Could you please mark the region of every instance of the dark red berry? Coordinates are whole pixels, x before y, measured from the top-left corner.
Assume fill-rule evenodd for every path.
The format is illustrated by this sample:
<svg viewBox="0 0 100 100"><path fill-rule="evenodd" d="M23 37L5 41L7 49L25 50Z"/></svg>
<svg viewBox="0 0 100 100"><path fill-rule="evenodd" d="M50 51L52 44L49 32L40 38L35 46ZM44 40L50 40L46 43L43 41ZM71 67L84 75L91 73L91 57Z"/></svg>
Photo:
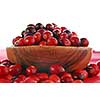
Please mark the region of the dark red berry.
<svg viewBox="0 0 100 100"><path fill-rule="evenodd" d="M35 28L35 25L33 24L28 24L27 27L29 28L30 27Z"/></svg>
<svg viewBox="0 0 100 100"><path fill-rule="evenodd" d="M68 34L66 33L60 33L59 36L60 41L61 40L66 39L68 38Z"/></svg>
<svg viewBox="0 0 100 100"><path fill-rule="evenodd" d="M61 30L57 28L56 27L53 31L54 37L56 34L58 37L61 32Z"/></svg>
<svg viewBox="0 0 100 100"><path fill-rule="evenodd" d="M50 37L53 36L52 32L48 31L45 31L43 34L43 39L46 40Z"/></svg>
<svg viewBox="0 0 100 100"><path fill-rule="evenodd" d="M25 39L21 38L15 42L14 45L17 46L24 46L24 40Z"/></svg>
<svg viewBox="0 0 100 100"><path fill-rule="evenodd" d="M88 72L86 70L82 70L80 69L76 71L73 73L73 78L76 79L84 80L85 79L88 77Z"/></svg>
<svg viewBox="0 0 100 100"><path fill-rule="evenodd" d="M44 28L43 24L39 23L38 22L35 26L36 30Z"/></svg>
<svg viewBox="0 0 100 100"><path fill-rule="evenodd" d="M57 39L53 37L49 37L47 41L47 45L51 46L55 46L58 45L58 40Z"/></svg>
<svg viewBox="0 0 100 100"><path fill-rule="evenodd" d="M99 72L99 67L95 64L91 64L87 66L86 69L88 73L89 77L91 77L96 76Z"/></svg>
<svg viewBox="0 0 100 100"><path fill-rule="evenodd" d="M64 73L61 77L61 82L64 83L72 83L74 81L71 75L72 74L65 72L67 73Z"/></svg>
<svg viewBox="0 0 100 100"><path fill-rule="evenodd" d="M83 81L81 80L74 80L73 83L83 83Z"/></svg>
<svg viewBox="0 0 100 100"><path fill-rule="evenodd" d="M35 43L38 44L40 42L42 37L40 36L42 36L40 32L36 32L33 36L35 40Z"/></svg>
<svg viewBox="0 0 100 100"><path fill-rule="evenodd" d="M67 30L67 29L68 28L64 27L59 28L61 29L61 32L63 32Z"/></svg>
<svg viewBox="0 0 100 100"><path fill-rule="evenodd" d="M79 46L79 38L76 36L72 36L68 39L71 41L72 46Z"/></svg>
<svg viewBox="0 0 100 100"><path fill-rule="evenodd" d="M60 77L55 74L53 74L49 76L49 79L55 82L56 83L60 83Z"/></svg>
<svg viewBox="0 0 100 100"><path fill-rule="evenodd" d="M42 34L46 31L44 29L40 29L36 32L40 32Z"/></svg>
<svg viewBox="0 0 100 100"><path fill-rule="evenodd" d="M87 46L89 45L89 41L85 38L81 38L80 41L80 46L88 47Z"/></svg>
<svg viewBox="0 0 100 100"><path fill-rule="evenodd" d="M8 67L6 66L2 66L1 64L0 69L0 77L4 76L8 74Z"/></svg>
<svg viewBox="0 0 100 100"><path fill-rule="evenodd" d="M6 59L2 60L0 64L7 66L9 66L13 64L10 60Z"/></svg>
<svg viewBox="0 0 100 100"><path fill-rule="evenodd" d="M15 76L20 74L22 70L22 68L20 64L14 64L16 65L12 65L9 67L9 71L10 75L11 75Z"/></svg>
<svg viewBox="0 0 100 100"><path fill-rule="evenodd" d="M37 71L37 67L35 66L31 66L33 65L29 66L30 67L26 68L26 75L29 75L27 76L35 74Z"/></svg>
<svg viewBox="0 0 100 100"><path fill-rule="evenodd" d="M31 45L35 44L35 40L33 36L26 36L24 39L24 44L28 46Z"/></svg>
<svg viewBox="0 0 100 100"><path fill-rule="evenodd" d="M77 37L78 36L76 32L72 32L71 35L72 36L76 36Z"/></svg>
<svg viewBox="0 0 100 100"><path fill-rule="evenodd" d="M48 79L41 82L42 83L53 83L55 82L49 79Z"/></svg>
<svg viewBox="0 0 100 100"><path fill-rule="evenodd" d="M66 46L71 46L71 43L69 39L63 39L62 42L63 45Z"/></svg>
<svg viewBox="0 0 100 100"><path fill-rule="evenodd" d="M36 29L32 27L27 27L29 28L26 28L25 32L28 33L30 33L32 36L36 31Z"/></svg>
<svg viewBox="0 0 100 100"><path fill-rule="evenodd" d="M100 60L99 62L98 60L97 65L99 68L100 70Z"/></svg>
<svg viewBox="0 0 100 100"><path fill-rule="evenodd" d="M41 46L46 46L47 44L47 42L46 41L42 41L38 44Z"/></svg>
<svg viewBox="0 0 100 100"><path fill-rule="evenodd" d="M65 72L65 71L64 67L59 64L54 64L50 66L50 73L53 74L57 74L57 75L63 72Z"/></svg>
<svg viewBox="0 0 100 100"><path fill-rule="evenodd" d="M37 75L41 82L42 81L48 79L48 74L46 73L40 73Z"/></svg>
<svg viewBox="0 0 100 100"><path fill-rule="evenodd" d="M53 25L51 24L47 24L46 27L46 29L52 31L53 29Z"/></svg>
<svg viewBox="0 0 100 100"><path fill-rule="evenodd" d="M2 78L0 78L0 83L11 83L11 80L6 79Z"/></svg>
<svg viewBox="0 0 100 100"><path fill-rule="evenodd" d="M15 45L15 42L21 38L23 37L19 36L18 36L16 37L12 40L13 45L14 43Z"/></svg>

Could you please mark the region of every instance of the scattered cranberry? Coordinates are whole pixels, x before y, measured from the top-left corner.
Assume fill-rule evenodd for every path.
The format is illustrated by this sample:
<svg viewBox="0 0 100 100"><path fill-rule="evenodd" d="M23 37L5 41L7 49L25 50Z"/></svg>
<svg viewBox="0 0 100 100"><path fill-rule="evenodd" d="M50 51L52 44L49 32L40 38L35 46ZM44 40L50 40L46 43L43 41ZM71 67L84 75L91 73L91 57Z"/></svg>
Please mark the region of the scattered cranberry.
<svg viewBox="0 0 100 100"><path fill-rule="evenodd" d="M21 38L15 42L14 45L17 46L24 46L24 40L25 39Z"/></svg>
<svg viewBox="0 0 100 100"><path fill-rule="evenodd" d="M46 31L43 29L39 29L38 32L40 32L42 34Z"/></svg>
<svg viewBox="0 0 100 100"><path fill-rule="evenodd" d="M73 78L76 79L84 80L85 79L88 77L88 72L86 70L82 70L80 69L76 71L73 73Z"/></svg>
<svg viewBox="0 0 100 100"><path fill-rule="evenodd" d="M29 75L27 76L31 75L36 74L37 70L37 67L35 66L29 66L26 70L26 75Z"/></svg>
<svg viewBox="0 0 100 100"><path fill-rule="evenodd" d="M63 45L66 46L71 46L71 43L69 39L63 39L62 42Z"/></svg>
<svg viewBox="0 0 100 100"><path fill-rule="evenodd" d="M43 39L46 40L50 37L53 36L52 32L48 31L45 31L43 34Z"/></svg>
<svg viewBox="0 0 100 100"><path fill-rule="evenodd" d="M12 40L13 45L14 44L15 46L15 42L21 38L23 37L19 36L18 36L16 37Z"/></svg>
<svg viewBox="0 0 100 100"><path fill-rule="evenodd" d="M80 41L80 46L85 46L86 48L89 44L89 41L85 38L81 38Z"/></svg>
<svg viewBox="0 0 100 100"><path fill-rule="evenodd" d="M24 39L24 44L28 46L28 45L32 45L35 44L35 40L33 36L26 36Z"/></svg>
<svg viewBox="0 0 100 100"><path fill-rule="evenodd" d="M58 43L57 39L53 37L49 37L47 41L47 45L51 46L55 46L59 44Z"/></svg>
<svg viewBox="0 0 100 100"><path fill-rule="evenodd" d="M48 74L46 73L40 73L37 75L41 82L42 81L48 79Z"/></svg>
<svg viewBox="0 0 100 100"><path fill-rule="evenodd" d="M73 83L83 83L83 81L81 80L74 80Z"/></svg>
<svg viewBox="0 0 100 100"><path fill-rule="evenodd" d="M38 44L41 46L46 46L47 44L47 42L46 41L42 41Z"/></svg>
<svg viewBox="0 0 100 100"><path fill-rule="evenodd" d="M19 75L21 73L22 69L21 65L19 64L14 64L16 65L11 65L9 68L9 73L14 76Z"/></svg>
<svg viewBox="0 0 100 100"><path fill-rule="evenodd" d="M60 77L55 74L53 74L49 76L49 79L55 82L56 83L60 83Z"/></svg>
<svg viewBox="0 0 100 100"><path fill-rule="evenodd" d="M50 66L50 73L53 74L57 74L57 75L63 72L65 72L65 71L64 67L59 64L54 64Z"/></svg>
<svg viewBox="0 0 100 100"><path fill-rule="evenodd" d="M91 77L96 76L99 72L99 67L95 64L91 64L87 66L86 69L88 73L89 77Z"/></svg>

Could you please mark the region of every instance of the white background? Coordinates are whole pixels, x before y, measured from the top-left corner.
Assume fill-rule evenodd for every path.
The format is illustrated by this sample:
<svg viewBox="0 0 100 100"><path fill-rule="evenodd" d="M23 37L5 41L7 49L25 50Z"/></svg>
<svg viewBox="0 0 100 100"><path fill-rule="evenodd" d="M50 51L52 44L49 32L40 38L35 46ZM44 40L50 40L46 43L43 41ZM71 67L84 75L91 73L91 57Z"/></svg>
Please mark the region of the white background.
<svg viewBox="0 0 100 100"><path fill-rule="evenodd" d="M11 42L13 37L20 35L21 31L25 29L27 24L31 23L35 23L40 22L44 24L51 22L55 22L56 23L60 26L65 26L69 29L78 33L80 37L86 37L89 39L90 43L90 47L92 47L96 50L100 50L99 42L100 40L100 27L100 5L99 0L0 0L0 47L4 47L11 46L12 44Z"/></svg>
<svg viewBox="0 0 100 100"><path fill-rule="evenodd" d="M86 37L88 38L90 42L90 46L94 48L95 50L99 50L100 52L100 44L99 46L100 40L100 13L100 5L99 0L0 0L0 47L4 47L11 46L11 42L12 38L20 34L23 29L25 29L26 25L30 23L34 23L41 22L44 24L53 22L56 23L61 26L66 26L73 31L77 32L78 33L80 37ZM100 90L100 85L98 84L55 84L47 85L49 84L42 85L44 84L33 84L6 84L0 84L0 99L3 100L31 100L37 99L35 100L41 99L46 100L50 99L51 100L56 100L73 99L82 100L80 99L91 100L95 100L97 96L97 98L99 98Z"/></svg>

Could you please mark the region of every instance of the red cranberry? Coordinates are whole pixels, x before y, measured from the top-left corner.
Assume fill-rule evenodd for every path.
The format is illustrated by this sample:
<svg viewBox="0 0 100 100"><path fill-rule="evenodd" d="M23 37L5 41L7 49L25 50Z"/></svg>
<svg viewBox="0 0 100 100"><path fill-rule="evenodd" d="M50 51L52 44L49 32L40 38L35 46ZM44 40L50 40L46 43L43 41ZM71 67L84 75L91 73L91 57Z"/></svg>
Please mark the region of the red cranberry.
<svg viewBox="0 0 100 100"><path fill-rule="evenodd" d="M8 67L6 66L0 66L0 77L4 76L8 74Z"/></svg>
<svg viewBox="0 0 100 100"><path fill-rule="evenodd" d="M39 23L38 22L35 26L36 30L44 28L43 24Z"/></svg>
<svg viewBox="0 0 100 100"><path fill-rule="evenodd" d="M41 82L42 83L53 83L55 82L49 79L48 79Z"/></svg>
<svg viewBox="0 0 100 100"><path fill-rule="evenodd" d="M89 41L85 38L81 38L80 41L80 46L88 47L87 46L89 45Z"/></svg>
<svg viewBox="0 0 100 100"><path fill-rule="evenodd" d="M24 44L28 46L31 45L35 44L35 40L33 36L26 36L24 39Z"/></svg>
<svg viewBox="0 0 100 100"><path fill-rule="evenodd" d="M68 38L68 34L64 33L60 33L59 36L60 41L61 40L66 39Z"/></svg>
<svg viewBox="0 0 100 100"><path fill-rule="evenodd" d="M40 32L36 32L33 36L35 40L36 44L38 44L41 40L42 36L41 38L41 33Z"/></svg>
<svg viewBox="0 0 100 100"><path fill-rule="evenodd" d="M21 38L15 42L14 45L17 46L23 46L24 44L24 40L25 39Z"/></svg>
<svg viewBox="0 0 100 100"><path fill-rule="evenodd" d="M43 34L43 39L46 40L50 37L53 36L52 32L48 31L45 31Z"/></svg>
<svg viewBox="0 0 100 100"><path fill-rule="evenodd" d="M62 42L63 45L66 46L70 46L71 44L70 40L68 39L63 39Z"/></svg>
<svg viewBox="0 0 100 100"><path fill-rule="evenodd" d="M63 32L68 29L65 27L61 27L61 32Z"/></svg>
<svg viewBox="0 0 100 100"><path fill-rule="evenodd" d="M72 32L71 35L72 36L76 36L77 37L78 36L76 32Z"/></svg>
<svg viewBox="0 0 100 100"><path fill-rule="evenodd" d="M100 60L99 62L98 60L97 65L99 68L100 70Z"/></svg>
<svg viewBox="0 0 100 100"><path fill-rule="evenodd" d="M61 77L61 82L64 83L72 83L74 81L71 75L72 74L65 72L67 73L64 73Z"/></svg>
<svg viewBox="0 0 100 100"><path fill-rule="evenodd" d="M35 28L35 25L34 24L30 24L26 26L29 28L30 27Z"/></svg>
<svg viewBox="0 0 100 100"><path fill-rule="evenodd" d="M37 67L35 66L29 66L26 70L26 75L29 75L27 76L35 74L37 71Z"/></svg>
<svg viewBox="0 0 100 100"><path fill-rule="evenodd" d="M60 79L59 76L55 75L57 74L53 74L49 76L50 77L48 78L56 83L60 83Z"/></svg>
<svg viewBox="0 0 100 100"><path fill-rule="evenodd" d="M44 29L40 29L36 32L40 32L42 34L46 31Z"/></svg>
<svg viewBox="0 0 100 100"><path fill-rule="evenodd" d="M86 69L88 73L89 77L91 77L95 76L99 73L99 69L97 65L95 64L91 64L87 66Z"/></svg>
<svg viewBox="0 0 100 100"><path fill-rule="evenodd" d="M36 29L32 27L27 27L29 28L26 28L25 32L27 33L31 33L29 35L31 34L32 36L36 31Z"/></svg>
<svg viewBox="0 0 100 100"><path fill-rule="evenodd" d="M55 46L59 44L58 43L57 39L53 37L49 37L47 41L47 45L51 46Z"/></svg>
<svg viewBox="0 0 100 100"><path fill-rule="evenodd" d="M14 64L16 65L11 65L9 68L9 73L14 76L19 75L21 73L22 69L21 65L19 64Z"/></svg>
<svg viewBox="0 0 100 100"><path fill-rule="evenodd" d="M0 83L11 83L11 81L7 79L1 78L0 79Z"/></svg>
<svg viewBox="0 0 100 100"><path fill-rule="evenodd" d="M37 75L41 82L42 81L48 79L48 74L46 73L40 73Z"/></svg>
<svg viewBox="0 0 100 100"><path fill-rule="evenodd" d="M13 64L12 62L7 59L3 60L2 60L0 64L7 66L9 66Z"/></svg>
<svg viewBox="0 0 100 100"><path fill-rule="evenodd" d="M13 78L13 76L9 74L8 74L3 78L10 80L14 79Z"/></svg>
<svg viewBox="0 0 100 100"><path fill-rule="evenodd" d="M72 46L79 46L79 38L76 36L71 36L70 39Z"/></svg>
<svg viewBox="0 0 100 100"><path fill-rule="evenodd" d="M65 71L64 67L59 64L54 64L50 66L50 73L53 74L57 74L57 75L63 72L65 72Z"/></svg>
<svg viewBox="0 0 100 100"><path fill-rule="evenodd" d="M56 27L53 31L54 35L58 35L57 36L61 33L61 30L57 28Z"/></svg>
<svg viewBox="0 0 100 100"><path fill-rule="evenodd" d="M73 78L76 79L84 80L85 79L88 77L88 72L86 70L82 70L80 69L76 71L73 73Z"/></svg>
<svg viewBox="0 0 100 100"><path fill-rule="evenodd" d="M46 41L42 41L38 44L41 46L43 46L47 45L47 42Z"/></svg>
<svg viewBox="0 0 100 100"><path fill-rule="evenodd" d="M26 78L23 82L24 83L37 83L41 80L36 76L30 76Z"/></svg>
<svg viewBox="0 0 100 100"><path fill-rule="evenodd" d="M18 36L16 37L12 40L13 45L14 43L15 45L15 42L21 38L23 37L19 36Z"/></svg>
<svg viewBox="0 0 100 100"><path fill-rule="evenodd" d="M83 83L83 81L81 80L74 80L73 83Z"/></svg>
<svg viewBox="0 0 100 100"><path fill-rule="evenodd" d="M52 24L47 24L46 27L46 29L52 31L53 29L53 28Z"/></svg>
<svg viewBox="0 0 100 100"><path fill-rule="evenodd" d="M71 34L70 30L65 30L63 31L70 35Z"/></svg>

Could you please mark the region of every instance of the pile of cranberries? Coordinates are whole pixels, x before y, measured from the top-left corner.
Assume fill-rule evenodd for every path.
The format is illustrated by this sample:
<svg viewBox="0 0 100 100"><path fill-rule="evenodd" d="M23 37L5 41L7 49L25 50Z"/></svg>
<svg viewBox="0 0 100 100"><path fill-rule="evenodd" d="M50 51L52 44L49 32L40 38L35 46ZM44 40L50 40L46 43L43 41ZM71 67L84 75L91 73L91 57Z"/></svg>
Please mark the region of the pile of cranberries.
<svg viewBox="0 0 100 100"><path fill-rule="evenodd" d="M100 69L100 61L96 64L90 64L84 69L79 69L71 73L67 72L64 68L64 67L59 64L55 64L51 65L49 69L49 73L41 72L39 72L36 66L32 65L28 66L27 68L23 68L20 64L15 64L11 62L8 60L4 60L0 61L0 83L83 83L85 79L89 78L87 77L92 77L97 75L99 73Z"/></svg>
<svg viewBox="0 0 100 100"><path fill-rule="evenodd" d="M38 23L36 25L32 24L27 25L27 27L23 32L22 30L21 36L18 36L13 39L12 42L14 46L27 46L34 45L47 46L45 45L52 46L82 46L87 47L89 45L89 41L85 38L79 38L77 34L78 33L72 32L65 27L59 27L55 24L54 23L50 24L46 24L46 26L42 25L44 24Z"/></svg>

